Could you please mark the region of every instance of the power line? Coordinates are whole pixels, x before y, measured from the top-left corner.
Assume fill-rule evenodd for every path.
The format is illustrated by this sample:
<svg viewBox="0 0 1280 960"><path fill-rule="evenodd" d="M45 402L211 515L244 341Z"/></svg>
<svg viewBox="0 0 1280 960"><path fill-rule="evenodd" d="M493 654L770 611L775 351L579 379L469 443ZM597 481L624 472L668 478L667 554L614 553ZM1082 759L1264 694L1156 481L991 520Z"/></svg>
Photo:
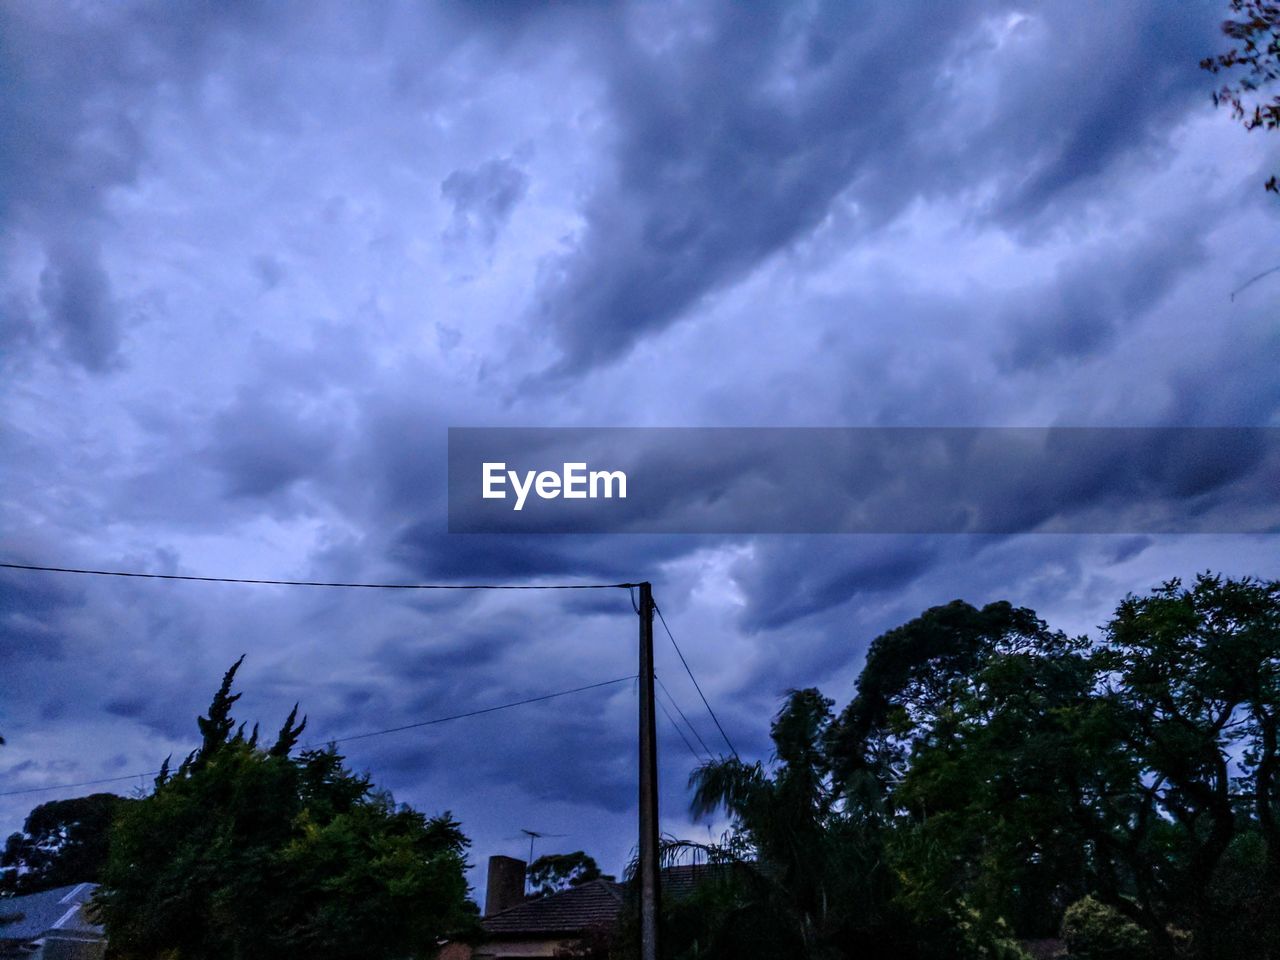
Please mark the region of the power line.
<svg viewBox="0 0 1280 960"><path fill-rule="evenodd" d="M695 726L689 720L669 690L665 685L659 676L655 672L655 679L658 683L660 688L665 694L690 730L701 745L704 751L710 758L715 755L706 744Z"/></svg>
<svg viewBox="0 0 1280 960"><path fill-rule="evenodd" d="M324 741L324 743L344 743L438 724L454 720L477 716L528 704L544 701L619 683L636 678L633 674L557 692L457 714L426 720L392 728L362 733Z"/></svg>
<svg viewBox="0 0 1280 960"><path fill-rule="evenodd" d="M11 796L57 790L67 790L82 787L99 785L157 776L160 771L152 771L143 773L135 773L122 776L53 785L0 792L0 797Z"/></svg>
<svg viewBox="0 0 1280 960"><path fill-rule="evenodd" d="M672 716L665 705L661 700L654 698L656 702L668 720L674 728L682 741L691 754L699 763L703 763L703 757L699 755Z"/></svg>
<svg viewBox="0 0 1280 960"><path fill-rule="evenodd" d="M322 741L334 744L369 738L499 711L519 706L540 702L611 685L634 679L636 675L629 675L573 688L452 715L430 719L410 724ZM159 775L159 770L121 776L0 792L0 797L10 796L107 784Z"/></svg>
<svg viewBox="0 0 1280 960"><path fill-rule="evenodd" d="M729 738L701 688L665 619L660 608L655 601L653 606L686 671L716 726L735 758L740 759L739 754Z"/></svg>
<svg viewBox="0 0 1280 960"><path fill-rule="evenodd" d="M205 582L317 587L403 590L566 590L589 589L628 589L635 585L630 583L542 584L458 584L412 583L335 582L184 575L73 568L0 562L0 568L31 571L113 577Z"/></svg>

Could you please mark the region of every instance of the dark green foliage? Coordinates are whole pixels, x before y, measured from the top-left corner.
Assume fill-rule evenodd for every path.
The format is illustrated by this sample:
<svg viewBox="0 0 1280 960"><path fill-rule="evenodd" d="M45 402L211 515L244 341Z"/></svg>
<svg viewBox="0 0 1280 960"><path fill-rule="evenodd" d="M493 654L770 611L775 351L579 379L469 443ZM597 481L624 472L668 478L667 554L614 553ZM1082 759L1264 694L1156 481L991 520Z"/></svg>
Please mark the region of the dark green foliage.
<svg viewBox="0 0 1280 960"><path fill-rule="evenodd" d="M114 954L121 957L222 958L323 958L428 956L441 936L470 929L475 922L464 877L466 838L448 814L430 819L374 789L367 778L349 772L333 749L289 754L302 727L291 714L273 748L264 749L231 719L230 708L239 695L230 692L238 662L226 675L206 717L199 718L203 744L170 776L163 772L152 795L131 805L115 824L100 902Z"/></svg>
<svg viewBox="0 0 1280 960"><path fill-rule="evenodd" d="M1062 938L1066 944L1072 960L1151 960L1155 956L1150 935L1140 927L1127 919L1114 908L1101 903L1089 895L1066 908L1062 925Z"/></svg>
<svg viewBox="0 0 1280 960"><path fill-rule="evenodd" d="M1070 784L1078 759L1073 727L1090 694L1094 676L1082 642L1051 631L1031 611L996 602L981 610L955 600L881 636L871 646L855 697L831 735L844 790L878 790L893 821L886 848L900 883L898 899L919 923L948 923L977 909L978 917L1007 919L1026 937L1053 936L1062 907L1085 892L1083 841L1073 822Z"/></svg>
<svg viewBox="0 0 1280 960"><path fill-rule="evenodd" d="M882 777L895 819L888 850L903 885L899 896L917 916L940 902L973 909L985 920L1006 920L1023 937L1049 937L1067 905L1088 893L1142 929L1159 956L1233 957L1274 941L1280 835L1275 831L1277 736L1280 710L1280 585L1203 575L1190 589L1173 580L1147 595L1122 601L1100 644L1071 641L1008 607L975 609L955 604L934 610L873 644L868 661L870 676L892 678L876 691L882 710L866 710L865 683L844 717L848 770L871 770ZM1261 846L1250 859L1241 845L1228 861L1238 837L1257 836Z"/></svg>
<svg viewBox="0 0 1280 960"><path fill-rule="evenodd" d="M918 742L949 735L946 728L960 698L972 695L979 670L994 653L1071 646L1063 636L1050 633L1034 612L999 601L979 610L960 600L928 610L918 618L879 637L872 644L857 682L856 695L832 731L838 774L845 780L862 771L890 781L903 775Z"/></svg>
<svg viewBox="0 0 1280 960"><path fill-rule="evenodd" d="M1140 772L1130 787L1128 821L1106 832L1093 830L1103 862L1114 872L1125 871L1132 879L1132 896L1158 941L1170 925L1190 930L1198 956L1232 956L1225 944L1236 936L1241 890L1223 890L1216 878L1237 838L1256 832L1261 842L1258 870L1266 895L1252 909L1264 943L1280 939L1276 898L1280 893L1280 829L1275 822L1280 795L1278 736L1280 729L1280 583L1226 580L1205 573L1188 589L1174 579L1145 597L1127 597L1108 626L1102 662L1105 683L1099 698L1118 723L1117 748L1125 750ZM1124 906L1114 890L1107 891L1116 906Z"/></svg>
<svg viewBox="0 0 1280 960"><path fill-rule="evenodd" d="M713 861L734 865L688 907L670 908L674 957L797 957L816 958L873 955L923 958L1021 956L1002 930L959 924L945 917L946 903L917 919L898 897L899 884L890 863L888 822L876 791L849 790L834 774L833 743L837 743L830 701L813 689L793 692L771 728L776 752L770 767L729 759L706 764L693 773L693 812L703 815L721 808L732 817L733 833L725 844L703 848Z"/></svg>
<svg viewBox="0 0 1280 960"><path fill-rule="evenodd" d="M729 812L734 828L725 843L705 849L710 856L742 862L746 869L700 895L697 908L669 907L676 956L879 956L945 958L1018 956L1018 939L1050 939L1066 928L1082 956L1214 960L1275 956L1280 925L1280 583L1204 575L1187 587L1174 580L1143 596L1124 599L1096 643L1052 630L1031 611L1001 602L978 609L960 601L932 609L872 642L853 702L833 721L830 702L813 689L792 694L773 726L776 757L769 765L728 760L704 766L694 774L694 810Z"/></svg>
<svg viewBox="0 0 1280 960"><path fill-rule="evenodd" d="M95 794L85 797L47 802L33 809L24 822L23 831L9 836L0 860L0 892L24 894L82 882L97 882L107 859L109 829L119 810L132 802L113 794Z"/></svg>
<svg viewBox="0 0 1280 960"><path fill-rule="evenodd" d="M769 882L753 866L735 862L716 851L710 851L712 871L686 898L670 898L663 904L663 931L675 960L727 960L803 956L804 947L789 919L785 903L779 901L777 886Z"/></svg>
<svg viewBox="0 0 1280 960"><path fill-rule="evenodd" d="M540 897L599 879L613 879L602 874L595 860L582 850L566 854L549 854L538 858L529 865L527 873L533 897Z"/></svg>

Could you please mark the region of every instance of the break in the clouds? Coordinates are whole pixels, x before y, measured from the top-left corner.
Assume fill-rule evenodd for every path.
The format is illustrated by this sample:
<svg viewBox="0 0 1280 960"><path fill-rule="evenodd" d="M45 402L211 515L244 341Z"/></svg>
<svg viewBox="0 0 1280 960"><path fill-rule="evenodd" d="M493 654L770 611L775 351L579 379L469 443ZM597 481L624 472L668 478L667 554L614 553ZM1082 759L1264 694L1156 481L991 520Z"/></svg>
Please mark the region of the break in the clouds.
<svg viewBox="0 0 1280 960"><path fill-rule="evenodd" d="M1276 576L1274 536L1078 536L448 535L445 436L449 426L1280 426L1280 329L1274 278L1230 294L1275 262L1280 210L1258 187L1278 144L1214 111L1198 60L1222 48L1223 3L676 4L74 5L19 0L0 9L0 336L3 559L61 565L329 580L653 580L662 609L740 751L767 753L766 718L788 687L816 684L845 701L869 639L937 602L1010 598L1072 632L1092 632L1123 593L1204 568ZM0 792L147 771L190 748L194 721L227 665L245 651L243 717L275 724L300 700L317 737L346 736L634 673L634 616L626 593L425 596L151 582L89 581L10 571L0 576ZM565 834L617 871L632 845L634 689L626 682L549 703L348 744L351 760L411 803L456 813L484 855L521 852L520 827ZM682 784L693 759L670 728L663 733L664 827L691 836ZM670 647L659 649L659 673L711 745L714 732ZM7 827L52 792L0 798ZM1128 468L1085 470L1096 494Z"/></svg>

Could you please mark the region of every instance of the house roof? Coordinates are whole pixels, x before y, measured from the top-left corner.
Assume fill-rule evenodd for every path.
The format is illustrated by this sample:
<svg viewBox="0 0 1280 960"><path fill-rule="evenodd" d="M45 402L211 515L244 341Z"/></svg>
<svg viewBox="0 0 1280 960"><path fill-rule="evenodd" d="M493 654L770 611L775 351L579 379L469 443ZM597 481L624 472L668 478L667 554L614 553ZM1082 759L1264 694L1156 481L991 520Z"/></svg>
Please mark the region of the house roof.
<svg viewBox="0 0 1280 960"><path fill-rule="evenodd" d="M627 895L627 885L610 880L599 879L543 897L529 900L483 919L482 926L487 936L494 938L557 936L572 936L596 927L611 926L617 921ZM669 867L661 870L661 887L663 896L678 899L688 896L698 884L722 867L700 864Z"/></svg>
<svg viewBox="0 0 1280 960"><path fill-rule="evenodd" d="M662 869L660 875L661 891L663 896L675 899L681 899L691 894L697 886L718 873L731 869L744 869L746 864L703 864L676 865Z"/></svg>
<svg viewBox="0 0 1280 960"><path fill-rule="evenodd" d="M103 927L91 921L84 912L98 886L93 883L82 883L20 896L0 898L0 941L27 943L48 936L100 940L105 936Z"/></svg>
<svg viewBox="0 0 1280 960"><path fill-rule="evenodd" d="M615 922L622 908L624 887L612 881L599 879L537 899L529 900L482 920L484 932L491 937L539 935L576 934L597 926L610 925Z"/></svg>

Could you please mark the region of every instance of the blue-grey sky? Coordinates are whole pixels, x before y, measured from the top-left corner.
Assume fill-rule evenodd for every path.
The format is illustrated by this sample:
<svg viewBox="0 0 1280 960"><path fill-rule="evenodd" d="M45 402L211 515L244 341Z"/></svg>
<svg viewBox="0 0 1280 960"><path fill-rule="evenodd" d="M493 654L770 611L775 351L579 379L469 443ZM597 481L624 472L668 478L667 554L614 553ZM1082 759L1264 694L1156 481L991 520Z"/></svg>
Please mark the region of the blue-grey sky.
<svg viewBox="0 0 1280 960"><path fill-rule="evenodd" d="M870 639L937 602L1012 599L1071 632L1093 631L1123 594L1202 569L1277 577L1276 540L1251 536L447 536L444 435L448 426L1280 426L1280 278L1230 293L1280 260L1280 206L1260 185L1280 163L1280 138L1245 131L1209 99L1215 82L1196 63L1224 47L1225 2L1105 2L470 4L13 3L0 6L0 439L3 560L195 574L342 580L652 580L664 612L740 751L766 757L768 719L788 687L818 685L843 705ZM298 699L320 738L388 727L632 673L636 622L626 593L394 594L75 578L5 571L0 577L0 792L149 770L192 746L195 720L227 665L243 652L241 717L275 725ZM474 858L525 851L521 827L569 835L555 846L587 849L618 871L633 845L635 690L615 688L350 745L350 762L425 811L452 810L475 841ZM664 828L706 837L686 816L687 750L663 726ZM715 734L669 646L659 645L658 670L709 744ZM13 827L51 792L0 798L0 831Z"/></svg>

